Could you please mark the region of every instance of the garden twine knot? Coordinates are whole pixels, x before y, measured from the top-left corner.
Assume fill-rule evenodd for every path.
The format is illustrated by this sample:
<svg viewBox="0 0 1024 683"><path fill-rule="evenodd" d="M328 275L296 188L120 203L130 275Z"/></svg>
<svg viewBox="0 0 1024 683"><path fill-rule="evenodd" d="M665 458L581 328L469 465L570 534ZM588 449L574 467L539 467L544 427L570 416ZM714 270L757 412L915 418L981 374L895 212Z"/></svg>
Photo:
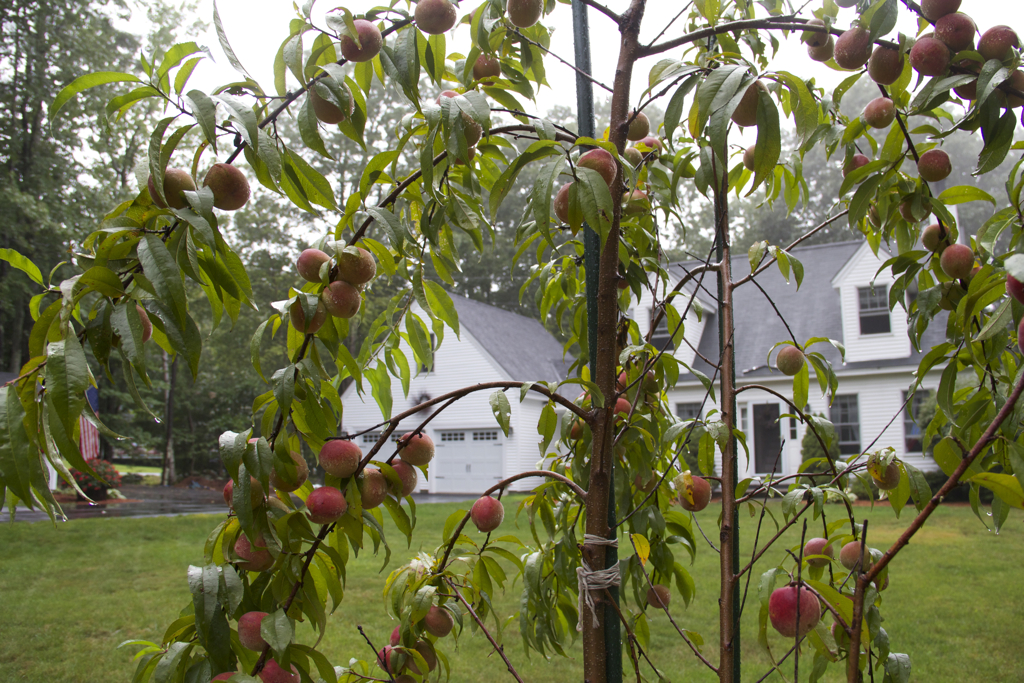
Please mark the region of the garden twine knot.
<svg viewBox="0 0 1024 683"><path fill-rule="evenodd" d="M589 610L594 628L599 626L593 592L619 586L622 583L618 563L605 569L592 570L585 559L581 559L582 566L577 568L578 586L578 609L581 620L584 612L583 607L585 603ZM618 542L616 538L608 539L595 535L585 534L584 539L584 546L604 546L617 548ZM578 620L577 631L582 631L582 625Z"/></svg>

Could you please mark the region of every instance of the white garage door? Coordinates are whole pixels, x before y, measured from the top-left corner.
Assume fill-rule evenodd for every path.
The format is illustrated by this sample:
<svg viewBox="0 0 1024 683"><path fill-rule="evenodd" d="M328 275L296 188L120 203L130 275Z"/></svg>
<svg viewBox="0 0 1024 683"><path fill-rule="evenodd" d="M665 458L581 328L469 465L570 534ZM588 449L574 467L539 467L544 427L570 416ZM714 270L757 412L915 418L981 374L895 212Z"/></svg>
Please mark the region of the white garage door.
<svg viewBox="0 0 1024 683"><path fill-rule="evenodd" d="M440 430L435 441L436 454L431 466L431 474L435 484L435 491L439 493L481 493L501 480L503 471L503 434L498 430Z"/></svg>

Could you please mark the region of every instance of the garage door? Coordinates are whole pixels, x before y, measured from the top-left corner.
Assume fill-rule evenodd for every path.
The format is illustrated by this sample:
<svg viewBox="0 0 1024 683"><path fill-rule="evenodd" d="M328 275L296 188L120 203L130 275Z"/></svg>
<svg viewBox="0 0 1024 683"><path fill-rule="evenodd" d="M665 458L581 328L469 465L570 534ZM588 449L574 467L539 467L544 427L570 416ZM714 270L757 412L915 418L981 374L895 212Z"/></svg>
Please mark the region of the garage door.
<svg viewBox="0 0 1024 683"><path fill-rule="evenodd" d="M435 491L439 493L481 493L501 480L503 471L503 434L498 430L468 430L440 430L435 442L436 452L435 459L431 466L431 473L435 483Z"/></svg>

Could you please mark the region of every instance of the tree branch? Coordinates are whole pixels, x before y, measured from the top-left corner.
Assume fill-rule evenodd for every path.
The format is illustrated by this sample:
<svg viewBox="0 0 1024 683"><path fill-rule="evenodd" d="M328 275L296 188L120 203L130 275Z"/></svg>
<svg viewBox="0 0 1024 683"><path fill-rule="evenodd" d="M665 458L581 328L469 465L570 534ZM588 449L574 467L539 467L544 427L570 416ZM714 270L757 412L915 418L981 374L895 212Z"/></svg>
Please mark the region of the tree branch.
<svg viewBox="0 0 1024 683"><path fill-rule="evenodd" d="M470 603L462 595L454 583L447 579L444 581L451 589L458 600L463 604L486 637L491 644L494 650L503 660L510 674L520 683L524 683L523 679L521 678L512 664L505 654L503 648L494 639Z"/></svg>

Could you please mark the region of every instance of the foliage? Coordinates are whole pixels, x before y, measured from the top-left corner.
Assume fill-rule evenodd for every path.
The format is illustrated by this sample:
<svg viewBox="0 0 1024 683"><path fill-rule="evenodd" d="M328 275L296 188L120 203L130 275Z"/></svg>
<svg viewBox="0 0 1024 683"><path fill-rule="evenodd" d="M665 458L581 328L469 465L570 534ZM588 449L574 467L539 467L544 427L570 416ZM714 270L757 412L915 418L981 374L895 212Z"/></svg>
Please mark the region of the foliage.
<svg viewBox="0 0 1024 683"><path fill-rule="evenodd" d="M108 489L115 489L122 485L122 478L114 465L106 460L94 459L89 462L96 476L91 476L74 468L71 472L78 489L88 497L95 500L106 499ZM60 482L62 488L70 488L70 484L64 481Z"/></svg>
<svg viewBox="0 0 1024 683"><path fill-rule="evenodd" d="M111 113L145 102L166 104L165 117L148 127L148 182L106 214L75 253L76 276L40 278L27 360L16 381L0 389L0 465L7 506L20 501L60 514L41 478L40 451L68 479L68 464L91 473L73 439L88 385L118 370L140 415L150 411L145 388L154 385L146 337L195 381L207 380L208 335L257 311L257 267L245 259L221 207L235 202L202 181L213 160L245 161L258 192L318 220L322 235L296 265L304 280L279 281L277 299L260 315L247 350L216 369L247 356L261 384L246 426L219 434L219 456L233 480L232 513L209 534L202 563L187 570L192 600L157 642L139 642L135 681L206 680L223 671L259 675L269 663L344 683L382 679L377 661L351 658L339 674L317 645L346 595L347 564L371 546L388 567L397 534L411 541L418 514L406 483L417 471L386 447L391 434L420 431L433 414L478 391L488 391L497 423L508 435L512 402L535 393L545 402L537 428L543 470L514 474L486 491L498 495L523 477L544 478L517 506L530 533L470 536L464 510L446 519L439 541L393 569L383 584L384 610L400 623L390 665L421 677L436 650L440 673L452 667L442 619L481 630L513 676L519 676L497 638L514 623L526 648L546 656L565 653L582 632L584 678L597 683L622 675L609 669L605 643L622 641L634 670L651 659L649 590L672 588L684 606L713 584L720 612L717 659L698 631L676 630L699 662L724 682L738 679L743 609L758 610L757 643L778 667L791 647L808 652L815 680L835 665L857 682L866 666L904 682L911 662L882 625L892 609L883 592L895 559L937 506L923 473L885 449L828 461L822 472L736 480L751 437L736 425L735 304L767 270L801 287L804 267L767 223L746 252L752 274L739 274L730 196L764 191L761 209L836 206L820 224L803 223L803 240L845 224L888 260L890 308L907 307L911 342L923 355L911 391L929 376L940 376L931 433L944 435L933 451L947 479L940 492L969 481L973 512L981 519L978 488L992 489L991 522L997 532L1024 502L1020 395L1024 387L1015 330L1024 310L1006 291L1007 273L1024 281L1024 258L1019 253L1024 161L1012 162L1000 200L973 185L936 188L920 177L914 163L922 153L979 128L984 141L974 173L996 173L1015 146L1015 49L968 72L913 81L909 60L887 88L900 117L880 142L842 108L843 97L864 74L858 70L830 93L801 76L770 68L779 37L811 39L808 15L765 13L746 2L694 3L683 8L677 37L640 45L645 2L633 0L624 15L592 2L623 37L605 136L590 139L523 110L545 79L551 31L494 1L460 19L468 49L449 44L446 32L424 34L431 5L456 10L440 0L371 11L357 22L344 7L320 20L300 7L278 52L272 95L238 63L215 8L214 25L239 80L208 93L188 85L205 52L194 42L142 56L140 73L96 71L73 80L48 104L53 120L85 90L118 83ZM463 333L447 288L472 287L468 275L513 192L529 197L499 255L530 272L518 295L532 290L539 314L579 352L564 382L525 377L467 386L398 413L393 405L445 336ZM324 484L344 492L345 510L312 516L311 483L298 477L292 452L319 452L337 436L345 412L337 394L344 381L375 401L384 417L378 441L343 479L327 474ZM846 353L839 340L816 337L776 341L803 351L783 401L825 443L836 438L832 423L801 411L812 389L835 398L840 381L822 347ZM714 295L721 343L712 378L650 342L662 318L679 349L700 286ZM873 478L898 517L912 501L916 517L884 555L858 519L842 486L849 477ZM792 581L811 587L830 617L793 645L768 633L770 595ZM834 546L858 542L871 567L827 571L774 544L784 532L819 521ZM905 52L911 39L887 40L903 10L896 1L862 2L845 16L828 0L814 18L864 25L850 36ZM697 225L714 225L713 237L679 231L680 239L706 253L703 264L678 281L664 261L662 224ZM712 484L679 471L695 433L698 469L720 474L718 529L705 532L686 511L703 509ZM410 108L376 145L370 136L372 83L383 83ZM704 382L707 408L694 423L673 417L666 393L684 373ZM756 539L774 498L782 498L778 531L740 566L739 511L758 517ZM920 248L921 220L929 214L971 246L948 247L964 264ZM667 97L660 134L627 151L627 134L640 108ZM835 189L803 167L812 152L842 167L871 152ZM267 612L259 652L237 645L235 621L254 610ZM969 241L950 207L974 201L997 208ZM362 171L327 177L344 148L333 131L367 152ZM629 101L637 59L677 52L681 59L662 57L647 74L648 90ZM719 572L697 577L683 564L703 552L718 552ZM381 52L353 66L338 55L374 45L373 21L384 38ZM649 293L655 314L646 330L624 314ZM499 614L491 597L504 590L522 591L514 615ZM975 79L978 97L949 113L953 90ZM761 557L773 558L749 604L741 598ZM478 56L497 55L501 74L473 75ZM735 143L737 126L757 131L750 155ZM369 317L361 323L344 309L366 296ZM609 601L592 586L603 579L621 583ZM782 122L792 120L794 141L783 157ZM846 515L824 517L830 499L840 499ZM299 138L286 135L284 113L295 118ZM930 119L912 132L905 126L914 115ZM301 621L316 637L296 636Z"/></svg>

